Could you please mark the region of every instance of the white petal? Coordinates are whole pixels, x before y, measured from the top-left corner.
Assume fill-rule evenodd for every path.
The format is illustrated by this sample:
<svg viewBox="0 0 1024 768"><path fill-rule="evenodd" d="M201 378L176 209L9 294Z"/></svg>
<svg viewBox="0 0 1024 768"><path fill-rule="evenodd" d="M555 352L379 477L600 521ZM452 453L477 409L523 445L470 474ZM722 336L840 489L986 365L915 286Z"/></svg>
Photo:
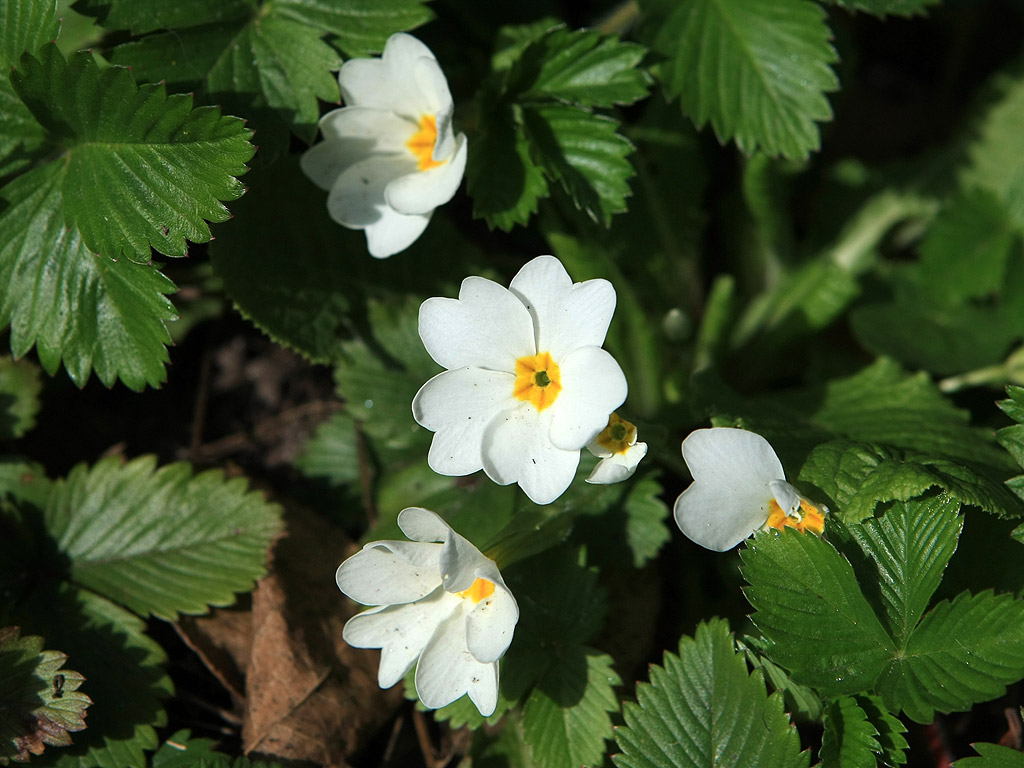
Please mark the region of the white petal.
<svg viewBox="0 0 1024 768"><path fill-rule="evenodd" d="M528 307L535 320L537 350L550 351L557 361L580 346L602 346L615 306L615 290L607 280L596 279L574 284L559 260L551 256L540 256L528 262L512 280L510 288Z"/></svg>
<svg viewBox="0 0 1024 768"><path fill-rule="evenodd" d="M774 498L782 510L791 515L798 512L800 508L800 496L796 489L791 485L783 480L774 480L769 483L769 487Z"/></svg>
<svg viewBox="0 0 1024 768"><path fill-rule="evenodd" d="M502 657L511 643L519 615L518 605L498 573L496 566L492 568L495 575L478 572L477 577L487 578L495 584L494 593L471 609L467 617L467 647L476 659L481 662L495 662Z"/></svg>
<svg viewBox="0 0 1024 768"><path fill-rule="evenodd" d="M403 509L399 516L399 525L407 536L417 541L442 541L439 559L440 578L445 590L450 593L458 592L469 588L479 572L498 572L492 561L484 556L474 545L455 531L438 515L432 511L417 507Z"/></svg>
<svg viewBox="0 0 1024 768"><path fill-rule="evenodd" d="M586 482L594 484L611 484L623 481L633 475L640 461L646 456L648 448L646 443L640 442L633 445L624 453L612 453L597 464Z"/></svg>
<svg viewBox="0 0 1024 768"><path fill-rule="evenodd" d="M741 429L727 428L710 428L693 431L682 443L682 455L695 481L713 483L718 486L727 487L739 484L744 486L762 488L768 493L767 485L773 480L785 479L784 470L776 454L766 439L756 433Z"/></svg>
<svg viewBox="0 0 1024 768"><path fill-rule="evenodd" d="M482 714L490 715L496 706L497 696L497 663L481 663L470 652L467 646L464 612L457 610L437 628L423 652L417 666L415 680L417 693L423 705L433 709L445 706L468 692Z"/></svg>
<svg viewBox="0 0 1024 768"><path fill-rule="evenodd" d="M389 183L385 189L385 198L388 204L398 212L406 214L424 214L452 199L461 183L465 170L467 155L467 143L465 134L458 134L454 155L440 166L402 176Z"/></svg>
<svg viewBox="0 0 1024 768"><path fill-rule="evenodd" d="M393 541L380 541L371 543L344 561L336 571L336 581L341 591L354 600L365 605L381 605L412 602L426 596L441 584L440 567L441 545Z"/></svg>
<svg viewBox="0 0 1024 768"><path fill-rule="evenodd" d="M423 232L429 223L431 215L406 215L398 213L388 207L381 210L381 219L365 227L369 254L376 258L386 258L404 250L413 244Z"/></svg>
<svg viewBox="0 0 1024 768"><path fill-rule="evenodd" d="M514 373L516 360L523 356L535 354L532 319L523 304L508 290L494 282L480 277L469 277L462 281L458 299L430 298L421 305L419 316L419 333L427 351L436 362L449 370L469 366Z"/></svg>
<svg viewBox="0 0 1024 768"><path fill-rule="evenodd" d="M355 163L365 158L365 154L361 149L350 144L337 141L325 141L314 145L304 152L300 159L300 166L304 174L319 188L325 190L330 190L344 171Z"/></svg>
<svg viewBox="0 0 1024 768"><path fill-rule="evenodd" d="M538 504L551 503L564 492L572 481L579 461L579 451L561 450L553 445L549 437L551 418L549 409L539 413L529 404L524 402L514 408L502 412L490 421L484 435L483 448L484 471L495 482L504 485L516 482L532 501Z"/></svg>
<svg viewBox="0 0 1024 768"><path fill-rule="evenodd" d="M432 53L425 45L409 35L399 33L388 38L381 59L353 59L346 62L339 73L339 83L345 103L388 110L417 121L422 114L432 114L448 106L451 100L447 85ZM438 83L438 75L443 86Z"/></svg>
<svg viewBox="0 0 1024 768"><path fill-rule="evenodd" d="M350 166L341 174L331 189L328 197L327 206L332 219L346 227L364 229L381 220L385 211L390 210L384 198L384 189L388 183L402 175L415 171L415 160L397 155L370 156Z"/></svg>
<svg viewBox="0 0 1024 768"><path fill-rule="evenodd" d="M627 393L626 379L619 365L609 353L598 347L580 347L561 360L556 360L560 366L562 390L551 407L551 424L550 439L555 446L564 450L578 450L583 448L608 425L610 414L625 401Z"/></svg>
<svg viewBox="0 0 1024 768"><path fill-rule="evenodd" d="M725 551L731 549L761 527L767 518L770 496L753 492L749 488L735 489L707 486L696 481L677 498L674 507L674 517L682 533L699 545L715 551Z"/></svg>
<svg viewBox="0 0 1024 768"><path fill-rule="evenodd" d="M482 450L483 436L487 423L499 413L514 404L513 391L514 375L477 368L460 368L440 373L424 384L413 399L412 411L417 423L435 432L428 454L428 465L437 473L450 476L460 476L473 473L483 468Z"/></svg>
<svg viewBox="0 0 1024 768"><path fill-rule="evenodd" d="M381 659L378 671L378 682L381 688L388 688L404 677L415 661L421 654L440 624L454 611L459 608L460 601L439 588L435 594L418 602L372 609L356 615L345 624L342 638L353 647L364 648L381 648Z"/></svg>
<svg viewBox="0 0 1024 768"><path fill-rule="evenodd" d="M307 150L300 159L300 165L306 176L322 189L330 190L343 172L356 163L372 156L391 153L407 152L406 143L416 131L416 125L389 112L358 107L345 107L328 112L320 121L320 127L324 140Z"/></svg>

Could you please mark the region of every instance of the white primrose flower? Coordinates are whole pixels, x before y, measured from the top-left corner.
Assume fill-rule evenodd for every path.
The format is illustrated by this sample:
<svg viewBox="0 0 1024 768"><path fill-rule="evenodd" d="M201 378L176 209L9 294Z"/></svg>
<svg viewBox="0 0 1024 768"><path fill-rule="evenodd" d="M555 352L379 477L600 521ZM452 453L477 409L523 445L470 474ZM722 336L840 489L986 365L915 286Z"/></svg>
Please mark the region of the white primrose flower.
<svg viewBox="0 0 1024 768"><path fill-rule="evenodd" d="M693 431L682 443L682 454L694 481L677 499L674 506L674 517L683 534L702 547L717 551L729 550L759 529L792 527L802 533L808 530L820 534L823 530L827 506L813 504L786 481L782 465L768 441L756 433L734 428L710 428Z"/></svg>
<svg viewBox="0 0 1024 768"><path fill-rule="evenodd" d="M613 413L609 418L608 425L596 438L587 445L587 450L601 459L585 482L596 484L613 484L627 479L633 475L640 460L646 456L648 448L647 443L637 442L637 429L633 424Z"/></svg>
<svg viewBox="0 0 1024 768"><path fill-rule="evenodd" d="M351 618L345 625L342 638L356 648L382 648L378 677L380 688L389 688L402 679L416 661L415 686L420 701L431 709L443 707L467 693L482 715L489 716L496 708L500 659L510 645L519 615L518 605L502 579L496 564L430 510L415 507L402 510L397 523L412 541L387 540L370 542L340 565L335 578L342 592L357 602L374 607Z"/></svg>
<svg viewBox="0 0 1024 768"><path fill-rule="evenodd" d="M501 485L517 483L533 502L546 505L560 496L572 482L582 449L607 426L610 413L623 402L628 391L624 374L615 360L601 348L615 307L615 290L607 280L596 279L574 284L558 258L541 255L525 265L506 288L478 276L464 279L457 299L431 298L424 302L419 311L419 334L430 356L446 369L421 387L411 405L416 422L435 432L428 455L428 465L441 475L462 476L483 469L487 476Z"/></svg>
<svg viewBox="0 0 1024 768"><path fill-rule="evenodd" d="M316 185L329 191L327 206L331 218L345 227L365 230L370 254L380 259L409 247L423 233L435 208L451 200L462 180L468 155L465 134L454 135L452 124L453 103L445 76L430 49L409 34L399 33L388 38L381 59L351 59L339 71L339 86L346 106L327 113L318 124L325 140L311 147L301 158L301 168Z"/></svg>

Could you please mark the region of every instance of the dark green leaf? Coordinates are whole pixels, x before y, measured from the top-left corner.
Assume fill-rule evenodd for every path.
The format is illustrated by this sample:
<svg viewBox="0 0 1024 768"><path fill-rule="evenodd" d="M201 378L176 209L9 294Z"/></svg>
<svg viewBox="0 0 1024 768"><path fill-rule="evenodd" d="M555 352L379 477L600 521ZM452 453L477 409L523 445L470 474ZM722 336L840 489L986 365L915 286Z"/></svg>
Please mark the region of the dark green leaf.
<svg viewBox="0 0 1024 768"><path fill-rule="evenodd" d="M857 696L857 703L866 714L876 733L876 740L881 748L880 761L883 765L895 768L906 763L908 744L903 735L907 730L906 726L895 716L888 711L877 696Z"/></svg>
<svg viewBox="0 0 1024 768"><path fill-rule="evenodd" d="M100 256L89 250L76 230L66 228L62 190L68 173L62 163L52 163L25 174L0 190L0 207L7 206L0 215L0 283L8 287L0 295L0 326L11 325L10 347L17 357L26 354L35 344L41 365L52 376L62 361L73 381L83 387L92 371L109 387L119 378L132 389L159 385L165 378L164 363L169 359L164 345L170 340L164 323L175 318L175 311L165 295L176 289L154 266Z"/></svg>
<svg viewBox="0 0 1024 768"><path fill-rule="evenodd" d="M822 768L876 768L877 764L876 755L882 750L875 738L877 732L854 697L844 696L830 702L825 711L824 720L824 730L820 755Z"/></svg>
<svg viewBox="0 0 1024 768"><path fill-rule="evenodd" d="M66 480L55 484L45 512L47 528L71 562L71 579L143 615L151 613L163 619L174 619L178 613L204 613L210 605L228 605L235 601L235 593L248 590L265 571L266 549L280 526L279 511L255 492L248 492L244 478L225 480L221 471L210 471L194 476L188 463L171 464L157 470L155 457L143 457L123 465L116 457L103 460L88 470L83 464L73 469Z"/></svg>
<svg viewBox="0 0 1024 768"><path fill-rule="evenodd" d="M828 0L833 4L854 11L861 11L880 16L890 15L909 16L925 13L930 6L936 5L942 0Z"/></svg>
<svg viewBox="0 0 1024 768"><path fill-rule="evenodd" d="M671 539L671 533L665 521L668 517L669 509L661 499L662 487L654 475L647 475L634 481L623 506L626 514L626 535L627 543L633 555L633 565L639 569L657 555L663 545Z"/></svg>
<svg viewBox="0 0 1024 768"><path fill-rule="evenodd" d="M612 215L626 210L626 199L630 194L628 178L633 175L633 168L626 158L633 150L632 144L617 132L618 121L569 106L551 105L523 108L523 124L533 152L550 177L559 181L577 207L596 222L609 226Z"/></svg>
<svg viewBox="0 0 1024 768"><path fill-rule="evenodd" d="M838 89L838 82L829 65L837 60L821 7L803 0L698 0L677 4L650 0L647 5L664 8L669 14L659 25L652 46L667 57L660 76L669 95L680 98L682 109L699 128L710 122L720 141L735 140L741 151L750 154L759 149L772 157L803 158L820 145L817 122L831 120L832 112L824 93Z"/></svg>
<svg viewBox="0 0 1024 768"><path fill-rule="evenodd" d="M979 757L974 756L956 760L954 764L955 768L1024 768L1024 753L1014 749L996 744L984 743L974 743L973 746Z"/></svg>
<svg viewBox="0 0 1024 768"><path fill-rule="evenodd" d="M647 51L635 43L621 42L615 37L604 37L595 30L569 30L561 28L549 32L526 48L513 66L507 87L509 94L520 102L551 99L592 107L606 107L630 104L646 96L650 81L649 75L637 66Z"/></svg>
<svg viewBox="0 0 1024 768"><path fill-rule="evenodd" d="M809 753L800 751L799 737L784 711L780 693L768 696L760 672L749 673L742 655L736 652L726 621L716 619L699 625L693 638L684 636L680 641L679 655L665 652L663 666L650 666L650 682L637 684L636 703L626 702L623 711L625 726L617 727L615 737L621 752L612 759L618 768L701 768L712 765L757 768L793 768L809 765Z"/></svg>
<svg viewBox="0 0 1024 768"><path fill-rule="evenodd" d="M75 11L84 15L95 17L102 26L111 30L128 30L135 36L162 29L187 28L211 23L228 21L253 13L256 3L252 0L222 0L212 3L206 0L98 0L77 0L73 5Z"/></svg>
<svg viewBox="0 0 1024 768"><path fill-rule="evenodd" d="M120 67L99 68L90 52L79 52L66 62L55 45L44 46L38 59L26 53L11 78L18 94L49 133L50 140L67 149L62 195L66 221L80 229L85 242L93 251L117 260L122 253L131 259L148 264L151 247L170 256L184 256L187 252L186 240L205 242L211 238L206 221L221 222L230 216L220 201L237 199L245 190L237 179L255 150L248 140L251 134L238 118L222 117L216 108L192 109L191 97L179 95L167 96L163 86L136 86L129 71Z"/></svg>
<svg viewBox="0 0 1024 768"><path fill-rule="evenodd" d="M44 650L43 638L36 636L21 636L18 627L0 627L0 701L5 702L0 709L0 765L8 765L11 759L21 762L27 761L31 754L40 755L47 746L67 746L72 740L70 733L86 729L85 710L91 703L88 696L78 690L84 680L80 673L62 668L67 654L52 650Z"/></svg>
<svg viewBox="0 0 1024 768"><path fill-rule="evenodd" d="M355 421L348 412L341 411L334 414L317 428L316 432L305 445L302 453L294 462L295 467L308 477L318 477L326 479L333 485L344 485L358 481L360 477L359 438Z"/></svg>

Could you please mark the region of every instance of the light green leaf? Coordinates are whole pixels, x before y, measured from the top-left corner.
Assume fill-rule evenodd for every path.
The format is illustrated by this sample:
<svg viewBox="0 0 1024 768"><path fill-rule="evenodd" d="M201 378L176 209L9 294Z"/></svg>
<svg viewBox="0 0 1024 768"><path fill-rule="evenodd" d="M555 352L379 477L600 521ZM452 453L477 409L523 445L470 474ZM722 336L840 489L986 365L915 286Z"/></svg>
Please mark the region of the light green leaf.
<svg viewBox="0 0 1024 768"><path fill-rule="evenodd" d="M653 48L669 57L659 73L668 95L679 98L683 111L699 128L710 122L720 141L735 140L741 151L750 154L759 149L772 157L804 158L821 144L816 123L832 119L832 111L823 93L836 90L839 84L829 65L837 60L821 7L805 0L700 0L679 4L649 0L648 5L669 11L654 37Z"/></svg>
<svg viewBox="0 0 1024 768"><path fill-rule="evenodd" d="M16 361L8 357L0 357L0 440L18 438L31 430L35 423L35 417L40 407L39 396L42 386L39 370L34 364L27 360Z"/></svg>
<svg viewBox="0 0 1024 768"><path fill-rule="evenodd" d="M165 255L184 256L187 252L186 240L205 242L211 238L206 221L222 222L230 216L220 201L237 199L245 190L235 177L242 174L255 149L247 139L252 135L238 118L222 117L216 108L192 109L190 97L179 95L167 96L163 86L136 86L129 71L120 67L99 68L90 52L76 53L67 63L54 44L43 47L38 59L26 53L11 78L17 92L49 134L50 140L66 148L62 191L65 219L81 231L84 241L95 252L117 260L122 254L138 262L149 263L151 246Z"/></svg>
<svg viewBox="0 0 1024 768"><path fill-rule="evenodd" d="M549 192L547 180L541 168L530 156L530 145L525 135L516 122L512 108L506 105L493 104L484 92L480 94L477 111L481 123L479 132L469 144L469 159L466 173L468 194L473 198L473 214L475 218L484 218L490 227L508 231L517 225L525 224L537 209L539 200L548 196Z"/></svg>
<svg viewBox="0 0 1024 768"><path fill-rule="evenodd" d="M979 122L976 131L977 138L968 146L968 162L961 171L960 182L965 188L978 187L991 193L1003 204L1018 227L1024 227L1024 153L1021 149L1019 127L1024 119L1024 77L1001 76L997 81L998 98Z"/></svg>
<svg viewBox="0 0 1024 768"><path fill-rule="evenodd" d="M833 4L854 11L861 11L880 16L890 15L905 16L911 16L926 13L929 7L937 4L942 0L828 0Z"/></svg>
<svg viewBox="0 0 1024 768"><path fill-rule="evenodd" d="M563 768L567 766L600 765L605 749L604 741L612 737L612 721L609 713L618 711L619 705L613 690L622 681L612 668L613 660L609 655L588 650L584 655L573 655L552 663L543 675L523 706L522 724L523 740L528 746L536 768Z"/></svg>
<svg viewBox="0 0 1024 768"><path fill-rule="evenodd" d="M492 72L504 72L510 69L521 56L526 48L549 32L562 25L558 19L552 16L547 16L534 21L522 24L506 25L499 28L495 39L491 63Z"/></svg>
<svg viewBox="0 0 1024 768"><path fill-rule="evenodd" d="M84 386L92 370L109 387L119 378L132 390L157 385L165 379L164 363L169 359L164 345L170 340L164 323L175 318L174 308L164 295L175 291L174 285L153 266L100 256L89 250L76 230L66 228L62 191L67 175L66 166L57 162L32 170L0 190L0 200L7 205L0 216L0 283L8 287L0 295L0 327L11 324L10 344L15 357L25 355L35 344L42 367L52 376L62 361L74 383Z"/></svg>
<svg viewBox="0 0 1024 768"><path fill-rule="evenodd" d="M167 719L160 700L172 694L173 686L162 668L166 658L162 647L145 634L145 623L136 616L94 593L65 584L55 589L36 581L36 588L28 599L13 607L13 612L0 617L0 623L21 625L23 632L45 636L47 645L64 651L86 680L83 687L93 701L88 713L86 730L76 735L72 745L61 750L59 758L49 764L62 768L120 768L146 765L145 751L155 749L158 743L154 728L163 726Z"/></svg>
<svg viewBox="0 0 1024 768"><path fill-rule="evenodd" d="M934 606L911 635L904 652L894 658L875 685L890 711L902 710L919 724L931 722L936 711L947 712L969 709L974 703L995 698L1003 694L1007 686L1024 676L1024 601L986 591L974 596L964 592L951 601L943 601Z"/></svg>
<svg viewBox="0 0 1024 768"><path fill-rule="evenodd" d="M647 51L636 43L622 42L615 37L604 37L595 30L571 30L560 28L551 31L525 48L510 72L507 90L521 103L537 100L555 100L591 107L607 107L631 104L645 97L650 83L650 75L637 66Z"/></svg>
<svg viewBox="0 0 1024 768"><path fill-rule="evenodd" d="M726 621L717 618L699 625L693 638L685 636L680 640L678 656L666 651L663 666L650 666L650 683L638 683L635 703L627 702L623 709L625 725L616 729L615 738L622 753L612 757L617 768L701 768L712 765L757 768L792 768L809 765L809 753L800 751L800 739L784 711L780 693L768 696L760 672L748 673L742 654L736 652Z"/></svg>
<svg viewBox="0 0 1024 768"><path fill-rule="evenodd" d="M633 555L633 565L639 569L656 556L663 545L671 539L671 533L666 523L669 512L667 505L661 500L662 487L654 475L647 475L633 482L623 505L626 516L626 541Z"/></svg>
<svg viewBox="0 0 1024 768"><path fill-rule="evenodd" d="M1009 385L1006 389L1008 399L1000 401L996 405L1018 424L1002 428L996 432L996 438L999 442L1021 467L1024 467L1024 387ZM1019 475L1007 481L1007 486L1020 497L1024 499L1024 475Z"/></svg>
<svg viewBox="0 0 1024 768"><path fill-rule="evenodd" d="M626 210L625 198L631 195L627 181L633 174L633 168L626 158L633 150L632 143L617 132L618 124L615 120L566 105L523 107L523 125L533 152L550 177L559 181L578 209L586 213L591 219L608 227L613 214Z"/></svg>
<svg viewBox="0 0 1024 768"><path fill-rule="evenodd" d="M332 35L332 42L350 57L364 57L381 52L388 37L397 32L413 29L432 19L434 14L425 6L431 0L277 0L274 4L284 16L301 21L318 30L325 30Z"/></svg>
<svg viewBox="0 0 1024 768"><path fill-rule="evenodd" d="M0 709L0 765L8 765L10 761L26 762L31 754L40 755L47 746L66 746L72 742L70 733L86 729L85 710L91 703L88 696L78 690L84 680L80 673L62 667L68 656L58 651L44 650L44 638L36 636L21 636L18 627L0 627L0 700L5 704Z"/></svg>
<svg viewBox="0 0 1024 768"><path fill-rule="evenodd" d="M877 589L889 633L899 649L906 648L908 639L924 613L932 596L940 584L946 565L956 549L963 522L957 502L944 494L921 500L892 505L881 518L870 518L860 525L850 525L848 531L874 563L876 570L868 582L862 581L872 592Z"/></svg>
<svg viewBox="0 0 1024 768"><path fill-rule="evenodd" d="M895 652L895 645L861 592L851 564L828 543L812 535L766 532L757 535L742 552L744 577L750 585L744 593L756 612L751 619L772 644L769 653L772 659L791 671L796 681L816 688L821 695L832 696L860 692L869 688Z"/></svg>
<svg viewBox="0 0 1024 768"><path fill-rule="evenodd" d="M876 755L881 752L881 747L875 738L877 732L854 697L844 696L830 702L826 708L824 716L824 730L820 755L822 768L876 768L877 763Z"/></svg>
<svg viewBox="0 0 1024 768"><path fill-rule="evenodd" d="M143 457L123 465L116 457L103 460L90 469L79 464L64 481L55 483L46 510L46 525L61 551L69 558L71 579L143 615L152 614L171 621L180 613L204 613L209 605L228 605L235 601L235 592L247 591L265 571L266 549L280 526L279 511L256 492L248 492L244 478L225 480L221 471L208 471L195 476L186 462L169 465L157 470L155 457Z"/></svg>
<svg viewBox="0 0 1024 768"><path fill-rule="evenodd" d="M359 438L355 420L345 410L335 413L318 427L314 435L305 445L302 452L294 462L294 466L307 477L324 478L334 485L343 485L358 481L360 477Z"/></svg>
<svg viewBox="0 0 1024 768"><path fill-rule="evenodd" d="M946 460L908 454L874 445L840 440L820 444L812 450L801 469L799 479L822 490L835 506L834 512L845 522L859 522L872 514L879 504L890 501L907 501L935 487L946 490L950 496L965 504L976 506L998 516L1020 516L1019 506L1003 485L965 466Z"/></svg>
<svg viewBox="0 0 1024 768"><path fill-rule="evenodd" d="M953 768L1024 768L1024 753L1011 748L995 744L985 743L975 743L971 745L979 755L956 760Z"/></svg>

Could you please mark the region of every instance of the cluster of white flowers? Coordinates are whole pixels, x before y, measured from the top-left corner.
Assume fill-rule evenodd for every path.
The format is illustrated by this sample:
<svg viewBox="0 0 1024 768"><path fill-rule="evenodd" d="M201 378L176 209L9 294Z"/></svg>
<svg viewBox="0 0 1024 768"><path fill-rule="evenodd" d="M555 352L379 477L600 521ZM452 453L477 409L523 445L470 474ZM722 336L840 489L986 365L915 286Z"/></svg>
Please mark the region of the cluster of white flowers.
<svg viewBox="0 0 1024 768"><path fill-rule="evenodd" d="M600 459L586 482L615 484L632 476L648 445L637 441L637 428L614 412L627 398L627 380L617 362L602 347L617 302L613 286L602 278L575 284L558 259L542 255L525 264L507 288L479 276L464 279L457 298L430 298L419 309L419 333L429 355L446 370L425 383L411 402L416 422L434 432L427 464L440 475L461 476L482 470L494 483L516 484L538 505L557 500L574 479L584 446ZM337 586L354 601L373 607L348 620L343 636L353 647L382 649L377 682L385 689L397 683L416 663L415 686L422 704L435 709L467 694L484 716L493 713L498 699L499 661L511 642L520 611L495 564L430 510L408 507L397 518L409 541L374 541L340 565ZM461 182L466 162L466 139L452 128L452 100L444 75L429 49L407 34L389 38L381 59L351 59L340 71L339 82L346 106L328 113L319 123L325 140L305 153L301 166L313 181L328 191L329 215L344 226L365 230L370 254L383 258L406 248L423 232L435 207L451 199ZM694 431L681 446L694 483L675 500L674 517L682 532L699 545L718 551L730 550L758 529L769 527L821 533L827 508L813 504L787 483L781 463L765 438L742 429L713 428Z"/></svg>

